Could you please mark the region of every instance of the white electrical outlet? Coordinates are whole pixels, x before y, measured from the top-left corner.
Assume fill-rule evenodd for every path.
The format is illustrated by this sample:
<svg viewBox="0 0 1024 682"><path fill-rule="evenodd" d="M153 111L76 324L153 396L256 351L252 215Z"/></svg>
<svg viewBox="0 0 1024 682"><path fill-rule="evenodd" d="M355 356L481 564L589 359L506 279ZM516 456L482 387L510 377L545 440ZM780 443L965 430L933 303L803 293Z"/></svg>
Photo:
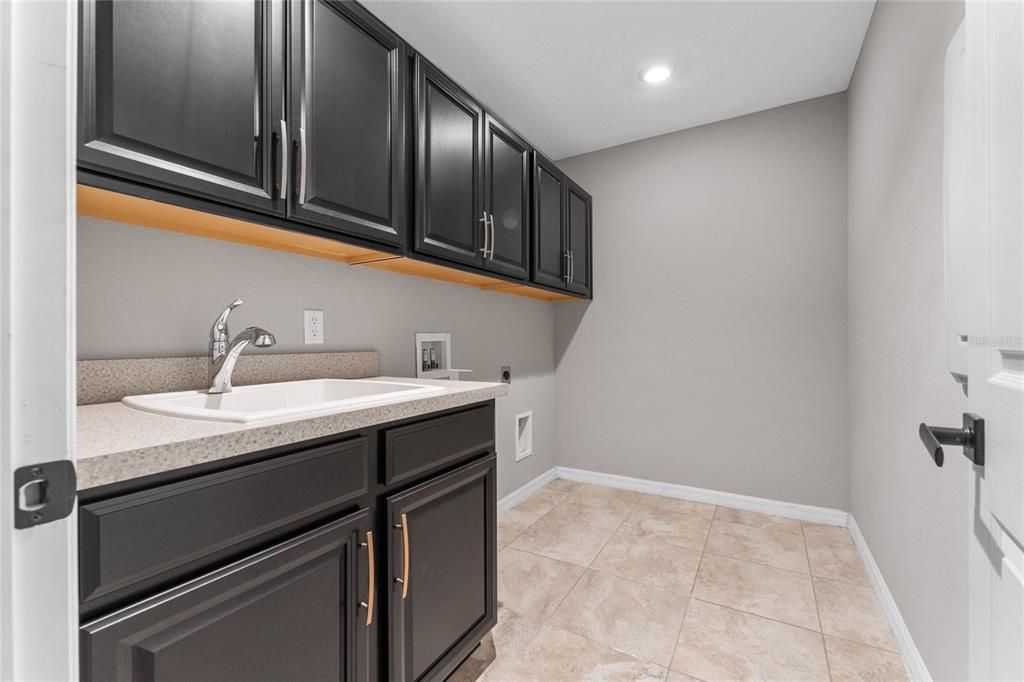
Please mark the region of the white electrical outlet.
<svg viewBox="0 0 1024 682"><path fill-rule="evenodd" d="M324 344L324 312L321 310L310 310L304 310L304 338L305 344Z"/></svg>

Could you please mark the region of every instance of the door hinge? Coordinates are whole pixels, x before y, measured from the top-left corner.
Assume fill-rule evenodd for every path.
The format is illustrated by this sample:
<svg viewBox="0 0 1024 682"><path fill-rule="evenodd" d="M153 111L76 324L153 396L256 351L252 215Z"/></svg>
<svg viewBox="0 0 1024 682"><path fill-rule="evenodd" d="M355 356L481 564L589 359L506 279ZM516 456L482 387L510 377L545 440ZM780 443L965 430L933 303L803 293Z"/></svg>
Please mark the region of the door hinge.
<svg viewBox="0 0 1024 682"><path fill-rule="evenodd" d="M14 471L14 516L16 529L29 528L65 518L70 514L74 507L77 493L77 480L74 465L70 460L59 460L20 467Z"/></svg>

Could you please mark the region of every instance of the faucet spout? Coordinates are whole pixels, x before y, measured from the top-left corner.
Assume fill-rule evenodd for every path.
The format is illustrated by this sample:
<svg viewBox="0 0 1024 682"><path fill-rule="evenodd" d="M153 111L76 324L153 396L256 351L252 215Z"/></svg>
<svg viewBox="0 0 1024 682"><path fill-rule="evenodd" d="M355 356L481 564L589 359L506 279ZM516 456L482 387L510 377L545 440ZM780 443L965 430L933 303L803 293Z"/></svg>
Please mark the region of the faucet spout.
<svg viewBox="0 0 1024 682"><path fill-rule="evenodd" d="M223 393L232 391L232 374L239 355L250 344L258 348L272 347L276 342L274 335L267 330L257 327L249 327L231 339L227 327L228 318L232 310L243 303L240 299L230 304L220 315L211 327L209 353L209 376L210 380L209 393Z"/></svg>

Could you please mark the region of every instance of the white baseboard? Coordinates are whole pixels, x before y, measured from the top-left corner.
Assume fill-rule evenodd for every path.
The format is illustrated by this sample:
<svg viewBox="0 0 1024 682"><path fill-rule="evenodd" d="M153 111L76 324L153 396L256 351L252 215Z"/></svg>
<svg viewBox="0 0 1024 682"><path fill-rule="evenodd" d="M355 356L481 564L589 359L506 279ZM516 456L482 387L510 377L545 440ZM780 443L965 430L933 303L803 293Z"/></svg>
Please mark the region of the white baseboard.
<svg viewBox="0 0 1024 682"><path fill-rule="evenodd" d="M909 678L915 681L928 682L932 679L893 597L854 517L850 515L848 528L863 562L869 579L901 653Z"/></svg>
<svg viewBox="0 0 1024 682"><path fill-rule="evenodd" d="M830 525L847 526L849 513L838 509L806 505L682 485L617 475L607 474L586 470L558 466L557 477L575 481L597 484L686 500L730 507Z"/></svg>
<svg viewBox="0 0 1024 682"><path fill-rule="evenodd" d="M524 485L500 499L497 505L497 514L498 518L502 517L508 510L516 506L532 494L558 477L557 471L557 467L552 467Z"/></svg>

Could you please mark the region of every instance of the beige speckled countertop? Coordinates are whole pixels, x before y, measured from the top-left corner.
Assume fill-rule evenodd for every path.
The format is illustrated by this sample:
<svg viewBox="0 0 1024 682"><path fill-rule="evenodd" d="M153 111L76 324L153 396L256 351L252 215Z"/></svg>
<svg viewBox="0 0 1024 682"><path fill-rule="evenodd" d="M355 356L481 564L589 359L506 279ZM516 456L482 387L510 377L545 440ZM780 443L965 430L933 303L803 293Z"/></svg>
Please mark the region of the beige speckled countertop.
<svg viewBox="0 0 1024 682"><path fill-rule="evenodd" d="M376 379L445 387L443 394L305 418L295 417L244 424L206 421L158 415L134 409L117 402L77 406L76 463L79 490L90 488L234 456L458 407L507 395L508 386L500 383L376 377Z"/></svg>

